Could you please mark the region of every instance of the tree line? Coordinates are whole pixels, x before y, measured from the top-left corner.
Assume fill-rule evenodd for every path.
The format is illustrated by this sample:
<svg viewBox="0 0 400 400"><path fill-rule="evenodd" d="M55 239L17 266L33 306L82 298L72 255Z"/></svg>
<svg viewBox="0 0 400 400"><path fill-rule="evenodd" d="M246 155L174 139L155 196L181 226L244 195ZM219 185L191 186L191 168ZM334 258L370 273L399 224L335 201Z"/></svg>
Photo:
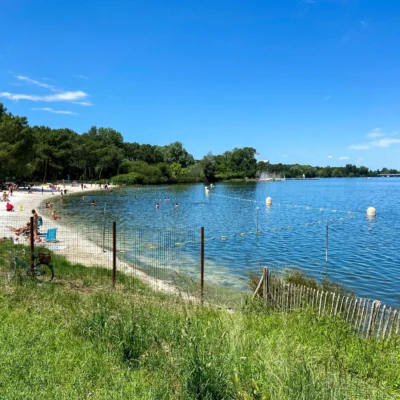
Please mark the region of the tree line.
<svg viewBox="0 0 400 400"><path fill-rule="evenodd" d="M364 166L355 166L357 165L347 164L343 167L335 167L327 166L325 167L305 165L295 164L269 164L261 161L258 165L258 170L262 172L267 172L284 176L287 178L300 178L304 176L307 178L324 178L347 177L376 177L380 174L396 174L400 173L398 170L385 168L382 169L372 170Z"/></svg>
<svg viewBox="0 0 400 400"><path fill-rule="evenodd" d="M111 128L91 127L87 132L80 134L68 128L55 129L45 126L30 126L26 117L14 116L0 102L0 181L37 181L44 182L65 179L102 182L111 180L115 183L124 184L143 184L193 182L254 178L257 172L267 171L282 174L288 177L300 177L304 174L309 177L362 176L372 176L380 171L371 172L367 167L346 166L342 168L316 167L298 165L272 164L256 161L256 149L251 147L235 148L220 155L214 155L210 152L200 160L196 160L183 146L181 142L176 142L163 146L125 142L121 133Z"/></svg>

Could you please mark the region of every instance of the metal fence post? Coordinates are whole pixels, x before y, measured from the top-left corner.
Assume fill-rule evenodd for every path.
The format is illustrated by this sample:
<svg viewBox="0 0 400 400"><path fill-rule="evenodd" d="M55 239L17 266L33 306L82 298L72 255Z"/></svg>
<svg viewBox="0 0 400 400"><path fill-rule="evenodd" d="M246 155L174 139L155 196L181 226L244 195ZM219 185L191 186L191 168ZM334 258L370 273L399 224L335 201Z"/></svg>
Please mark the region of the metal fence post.
<svg viewBox="0 0 400 400"><path fill-rule="evenodd" d="M103 230L103 253L105 250L105 238L106 222L106 202L104 205L104 213Z"/></svg>
<svg viewBox="0 0 400 400"><path fill-rule="evenodd" d="M200 252L201 257L200 274L201 275L200 279L201 299L201 305L205 304L204 303L204 227L201 227L201 247Z"/></svg>
<svg viewBox="0 0 400 400"><path fill-rule="evenodd" d="M34 235L35 230L34 225L34 218L32 217L30 217L30 260L30 265L32 277L34 277L34 238L35 240Z"/></svg>
<svg viewBox="0 0 400 400"><path fill-rule="evenodd" d="M116 280L116 223L114 220L112 227L113 240L112 251L112 265L113 269L112 274L112 284L113 288L115 288Z"/></svg>
<svg viewBox="0 0 400 400"><path fill-rule="evenodd" d="M326 225L326 270L328 267L328 239L329 231L328 222Z"/></svg>

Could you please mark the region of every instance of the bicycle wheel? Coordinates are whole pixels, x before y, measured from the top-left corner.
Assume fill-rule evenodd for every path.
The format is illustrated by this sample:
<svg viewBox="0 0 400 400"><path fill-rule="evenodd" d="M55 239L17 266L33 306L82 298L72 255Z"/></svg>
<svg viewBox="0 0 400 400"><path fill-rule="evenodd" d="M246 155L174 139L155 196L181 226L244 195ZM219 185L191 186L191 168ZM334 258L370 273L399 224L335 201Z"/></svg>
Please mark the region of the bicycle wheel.
<svg viewBox="0 0 400 400"><path fill-rule="evenodd" d="M34 272L35 276L38 281L47 282L49 282L53 280L54 276L54 270L52 265L50 264L44 264L38 263L40 264L35 265ZM31 271L29 271L29 275L31 275Z"/></svg>
<svg viewBox="0 0 400 400"><path fill-rule="evenodd" d="M17 272L17 261L14 259L13 258L10 262L8 271L7 276L9 280L11 280L15 279Z"/></svg>

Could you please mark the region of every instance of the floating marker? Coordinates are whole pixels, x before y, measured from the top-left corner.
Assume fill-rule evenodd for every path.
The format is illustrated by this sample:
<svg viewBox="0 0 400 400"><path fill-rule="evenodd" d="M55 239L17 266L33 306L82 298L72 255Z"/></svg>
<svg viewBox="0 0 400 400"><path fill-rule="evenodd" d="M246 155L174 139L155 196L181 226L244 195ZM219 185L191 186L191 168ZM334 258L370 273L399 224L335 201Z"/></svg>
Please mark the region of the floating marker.
<svg viewBox="0 0 400 400"><path fill-rule="evenodd" d="M267 206L271 206L272 204L272 198L271 197L267 197L266 200L266 204Z"/></svg>
<svg viewBox="0 0 400 400"><path fill-rule="evenodd" d="M371 218L375 218L376 216L376 209L373 207L369 207L367 210L367 216Z"/></svg>

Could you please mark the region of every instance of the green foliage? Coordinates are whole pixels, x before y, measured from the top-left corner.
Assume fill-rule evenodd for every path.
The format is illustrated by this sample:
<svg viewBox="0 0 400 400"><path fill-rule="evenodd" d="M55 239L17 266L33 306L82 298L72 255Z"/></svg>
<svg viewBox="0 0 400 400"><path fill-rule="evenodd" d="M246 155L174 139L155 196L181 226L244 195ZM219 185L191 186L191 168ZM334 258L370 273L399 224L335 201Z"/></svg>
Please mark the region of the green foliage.
<svg viewBox="0 0 400 400"><path fill-rule="evenodd" d="M145 179L145 177L143 174L135 172L131 172L126 174L121 174L113 177L112 180L113 184L121 185L122 184L129 185L140 184L144 183Z"/></svg>
<svg viewBox="0 0 400 400"><path fill-rule="evenodd" d="M257 170L259 173L263 172L267 172L284 175L287 178L302 178L303 174L307 178L312 178L317 177L321 178L340 177L370 177L377 176L381 173L400 173L396 170L392 169L390 170L386 169L373 171L364 166L357 167L356 165L347 164L345 167L329 167L331 166L324 167L305 165L296 164L292 165L288 164L270 164L261 161L257 165Z"/></svg>
<svg viewBox="0 0 400 400"><path fill-rule="evenodd" d="M216 177L215 178L216 172L216 162L214 157L212 153L210 152L202 159L203 165L203 171L205 178L208 182L212 182L215 181Z"/></svg>
<svg viewBox="0 0 400 400"><path fill-rule="evenodd" d="M199 161L195 161L192 155L184 148L182 143L177 141L165 146L124 142L121 134L113 129L94 126L81 135L69 129L54 129L44 126L36 126L30 127L26 118L11 115L0 103L0 177L0 182L7 180L25 181L36 180L45 182L66 179L68 174L74 180L108 181L114 176L119 183L131 184L140 183L154 184L159 183L179 183L254 178L257 172L267 171L284 175L288 178L312 177L376 176L380 173L398 173L385 167L382 171L372 171L363 166L359 167L349 164L344 167L314 167L307 165L270 164L263 162L256 163L256 149L249 147L235 148L220 155L214 155L210 152ZM132 173L137 174L124 177L120 176Z"/></svg>
<svg viewBox="0 0 400 400"><path fill-rule="evenodd" d="M33 164L34 154L32 151L32 146L34 142L34 138L32 132L25 117L15 117L5 109L0 102L0 141L1 145L0 150L0 181L30 174L34 168Z"/></svg>
<svg viewBox="0 0 400 400"><path fill-rule="evenodd" d="M7 399L81 399L85 398L106 399L289 399L391 399L400 396L400 370L399 343L396 338L384 341L366 340L357 336L346 322L328 317L319 318L311 309L287 314L269 311L251 302L244 310L232 313L207 307L190 306L177 298L153 292L138 280L117 273L117 290L111 290L111 271L100 268L88 268L67 262L64 257L53 254L56 276L54 283L43 285L24 279L19 282L3 282L0 289L0 366L0 397ZM0 271L3 275L7 266L4 257L0 257ZM1 256L13 244L0 243Z"/></svg>

